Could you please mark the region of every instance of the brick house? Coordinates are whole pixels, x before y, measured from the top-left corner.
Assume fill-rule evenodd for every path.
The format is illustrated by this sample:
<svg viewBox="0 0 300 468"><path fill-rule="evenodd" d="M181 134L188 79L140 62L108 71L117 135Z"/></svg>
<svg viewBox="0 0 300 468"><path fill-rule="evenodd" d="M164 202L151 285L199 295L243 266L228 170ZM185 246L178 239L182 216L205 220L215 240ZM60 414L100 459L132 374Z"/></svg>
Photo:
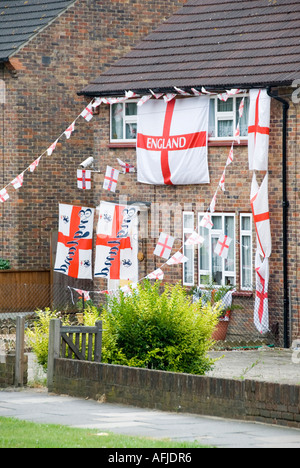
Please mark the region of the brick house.
<svg viewBox="0 0 300 468"><path fill-rule="evenodd" d="M222 93L231 88L245 89L245 97L251 88L265 88L271 97L271 127L269 157L269 198L273 249L270 261L270 275L269 298L271 335L269 343L287 347L300 335L300 314L298 298L300 284L298 280L299 184L297 153L299 149L299 100L297 92L291 85L300 78L299 43L300 3L286 0L256 0L252 2L190 0L183 7L97 78L90 77L90 84L79 91L85 98L121 96L129 89L141 96L149 94L150 89L158 93L174 93L174 85L190 93L192 88L199 90L203 87L213 93ZM153 253L159 232L163 230L176 238L176 248L180 247L184 238L194 229L199 230L199 222L214 195L232 143L238 107L242 95L234 96L224 103L212 94L210 111L209 168L211 181L209 185L162 186L138 184L135 173L122 176L116 195L104 193L100 188L96 196L104 200L117 201L119 196L127 196L129 202L140 202L145 208L140 221L139 251L140 255L139 273L140 277L159 267L162 262ZM233 283L237 289L234 301L243 307L233 312L228 334L233 338L247 336L257 338L253 324L253 305L255 292L254 261L256 242L250 204L250 194L252 175L248 167L248 124L246 116L242 124L241 143L234 146L235 160L226 177L226 190L218 199L215 220L221 230L226 223L235 240L230 268L215 262L212 247L216 233L212 232L208 240L209 258L200 249L186 250L189 261L184 268L167 268L165 282L180 282L188 286L201 285L203 276L212 275L216 284ZM125 104L102 105L94 129L94 149L102 168L116 165L116 157L136 164L136 101ZM118 127L116 115L121 113L122 125ZM264 175L257 173L260 182Z"/></svg>
<svg viewBox="0 0 300 468"><path fill-rule="evenodd" d="M185 0L152 0L140 5L134 0L109 1L105 0L44 0L14 1L8 0L0 4L0 80L1 96L0 113L1 129L0 133L1 183L4 188L47 149L65 130L84 108L85 100L77 96L77 91L109 66L114 60L118 59L165 18L182 5ZM51 270L51 236L57 231L58 203L95 205L94 193L77 190L76 171L79 163L95 153L93 121L88 126L83 118L77 121L75 132L70 140L61 139L52 157L43 157L35 173L25 172L23 187L17 191L10 185L8 189L10 199L0 206L0 224L1 228L0 257L9 260L14 270Z"/></svg>

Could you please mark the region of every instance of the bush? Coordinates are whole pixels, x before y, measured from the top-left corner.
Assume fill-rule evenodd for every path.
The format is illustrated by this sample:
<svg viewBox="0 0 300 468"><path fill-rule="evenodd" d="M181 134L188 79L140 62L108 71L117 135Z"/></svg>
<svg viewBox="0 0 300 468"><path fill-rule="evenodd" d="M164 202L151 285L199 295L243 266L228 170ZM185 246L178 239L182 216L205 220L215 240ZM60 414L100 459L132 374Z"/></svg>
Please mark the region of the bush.
<svg viewBox="0 0 300 468"><path fill-rule="evenodd" d="M192 304L185 290L180 285L172 286L167 284L161 294L159 281L153 285L146 281L138 286L129 296L121 292L115 297L109 298L107 306L102 316L104 332L103 339L103 361L108 363L148 368L167 371L189 373L203 375L212 368L214 360L210 359L207 354L213 343L211 337L217 323L219 312L218 307L214 307L200 303Z"/></svg>

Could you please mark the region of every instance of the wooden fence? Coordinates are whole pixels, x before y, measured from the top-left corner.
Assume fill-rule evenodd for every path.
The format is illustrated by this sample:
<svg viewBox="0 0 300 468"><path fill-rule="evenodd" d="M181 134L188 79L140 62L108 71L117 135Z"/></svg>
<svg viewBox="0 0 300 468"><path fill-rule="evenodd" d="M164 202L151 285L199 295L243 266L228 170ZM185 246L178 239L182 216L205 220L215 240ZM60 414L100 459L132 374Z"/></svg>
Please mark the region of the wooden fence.
<svg viewBox="0 0 300 468"><path fill-rule="evenodd" d="M62 326L61 321L57 319L50 320L49 336L48 359L48 386L53 384L54 366L54 360L58 358L63 358L80 360L94 362L101 362L102 346L102 321L97 321L94 327L76 326Z"/></svg>

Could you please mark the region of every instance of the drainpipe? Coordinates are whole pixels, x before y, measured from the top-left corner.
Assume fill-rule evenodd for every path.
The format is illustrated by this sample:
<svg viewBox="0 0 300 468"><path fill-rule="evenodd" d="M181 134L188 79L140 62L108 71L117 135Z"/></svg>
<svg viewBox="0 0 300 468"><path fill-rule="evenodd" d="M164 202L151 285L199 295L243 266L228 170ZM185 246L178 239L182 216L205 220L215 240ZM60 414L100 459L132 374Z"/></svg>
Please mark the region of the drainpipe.
<svg viewBox="0 0 300 468"><path fill-rule="evenodd" d="M287 193L287 125L288 111L290 106L289 102L278 96L271 93L271 88L269 87L267 91L269 96L280 102L283 107L282 141L282 196L283 218L283 268L284 290L284 348L290 348L289 323L289 303L288 270L288 215L289 203Z"/></svg>

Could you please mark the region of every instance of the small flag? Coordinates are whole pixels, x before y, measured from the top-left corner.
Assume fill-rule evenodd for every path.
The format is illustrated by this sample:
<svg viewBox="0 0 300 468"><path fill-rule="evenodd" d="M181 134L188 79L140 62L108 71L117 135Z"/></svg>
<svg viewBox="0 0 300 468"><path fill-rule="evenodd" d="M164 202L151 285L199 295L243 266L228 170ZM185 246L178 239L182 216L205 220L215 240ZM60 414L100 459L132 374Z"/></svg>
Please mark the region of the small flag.
<svg viewBox="0 0 300 468"><path fill-rule="evenodd" d="M150 89L151 94L157 99L160 99L163 95L163 93L155 93Z"/></svg>
<svg viewBox="0 0 300 468"><path fill-rule="evenodd" d="M244 108L245 98L243 98L240 104L239 109L239 114L240 120L243 116Z"/></svg>
<svg viewBox="0 0 300 468"><path fill-rule="evenodd" d="M221 257L225 259L227 259L228 258L229 248L232 241L233 240L229 237L223 234L222 233L215 248L215 253Z"/></svg>
<svg viewBox="0 0 300 468"><path fill-rule="evenodd" d="M235 140L239 145L240 143L240 128L238 123L238 126L237 126L234 138L234 142Z"/></svg>
<svg viewBox="0 0 300 468"><path fill-rule="evenodd" d="M93 111L92 104L89 104L82 112L80 115L87 121L89 122L93 117Z"/></svg>
<svg viewBox="0 0 300 468"><path fill-rule="evenodd" d="M173 246L175 239L175 238L164 233L161 233L157 244L154 253L154 255L167 259L169 259Z"/></svg>
<svg viewBox="0 0 300 468"><path fill-rule="evenodd" d="M55 149L58 142L58 140L57 140L48 148L47 152L48 156L51 156L52 154Z"/></svg>
<svg viewBox="0 0 300 468"><path fill-rule="evenodd" d="M116 191L117 183L118 183L119 171L109 166L107 166L106 173L103 186L103 189L105 189L109 191L114 192Z"/></svg>
<svg viewBox="0 0 300 468"><path fill-rule="evenodd" d="M177 95L172 93L168 93L164 95L164 101L167 103L173 100L176 96Z"/></svg>
<svg viewBox="0 0 300 468"><path fill-rule="evenodd" d="M210 212L213 213L215 212L216 203L217 199L217 190L211 202L210 207Z"/></svg>
<svg viewBox="0 0 300 468"><path fill-rule="evenodd" d="M9 196L7 191L5 188L1 190L0 193L0 202L2 202L2 203L9 199Z"/></svg>
<svg viewBox="0 0 300 468"><path fill-rule="evenodd" d="M80 289L75 289L75 290L80 296L84 295L84 299L85 301L89 301L91 300L90 296L89 291L85 291Z"/></svg>
<svg viewBox="0 0 300 468"><path fill-rule="evenodd" d="M147 276L148 279L163 280L164 278L164 273L160 268L156 270L151 273Z"/></svg>
<svg viewBox="0 0 300 468"><path fill-rule="evenodd" d="M36 168L37 167L38 167L41 157L41 156L33 162L30 166L30 172L34 172Z"/></svg>
<svg viewBox="0 0 300 468"><path fill-rule="evenodd" d="M92 189L91 188L91 171L89 170L82 170L78 169L77 172L77 185L79 189L88 190Z"/></svg>
<svg viewBox="0 0 300 468"><path fill-rule="evenodd" d="M119 164L122 168L124 170L121 172L126 173L135 173L136 171L136 169L132 164L126 163L121 160L117 158L117 160Z"/></svg>
<svg viewBox="0 0 300 468"><path fill-rule="evenodd" d="M223 190L221 191L225 192L225 169L224 171L219 182L219 187Z"/></svg>
<svg viewBox="0 0 300 468"><path fill-rule="evenodd" d="M146 95L142 97L137 104L137 106L141 107L139 106L141 106L152 98L152 95Z"/></svg>
<svg viewBox="0 0 300 468"><path fill-rule="evenodd" d="M15 178L11 183L16 190L20 188L23 184L24 172L22 173Z"/></svg>
<svg viewBox="0 0 300 468"><path fill-rule="evenodd" d="M195 245L199 244L200 245L204 243L204 238L198 234L198 233L194 231L191 235L187 240L185 243L185 245Z"/></svg>
<svg viewBox="0 0 300 468"><path fill-rule="evenodd" d="M185 256L179 251L175 253L167 262L168 265L181 264L186 263L189 259Z"/></svg>
<svg viewBox="0 0 300 468"><path fill-rule="evenodd" d="M210 230L214 225L212 221L211 215L208 213L206 213L203 217L200 223L200 226L206 228Z"/></svg>
<svg viewBox="0 0 300 468"><path fill-rule="evenodd" d="M230 150L228 158L226 164L226 166L230 165L233 161L233 156L234 158L233 151L233 145L232 145Z"/></svg>
<svg viewBox="0 0 300 468"><path fill-rule="evenodd" d="M191 94L181 89L174 86L174 88L177 92L178 93L181 95L188 96L192 95Z"/></svg>
<svg viewBox="0 0 300 468"><path fill-rule="evenodd" d="M74 132L75 128L75 121L65 130L64 134L65 133L67 139L69 139L72 133Z"/></svg>

